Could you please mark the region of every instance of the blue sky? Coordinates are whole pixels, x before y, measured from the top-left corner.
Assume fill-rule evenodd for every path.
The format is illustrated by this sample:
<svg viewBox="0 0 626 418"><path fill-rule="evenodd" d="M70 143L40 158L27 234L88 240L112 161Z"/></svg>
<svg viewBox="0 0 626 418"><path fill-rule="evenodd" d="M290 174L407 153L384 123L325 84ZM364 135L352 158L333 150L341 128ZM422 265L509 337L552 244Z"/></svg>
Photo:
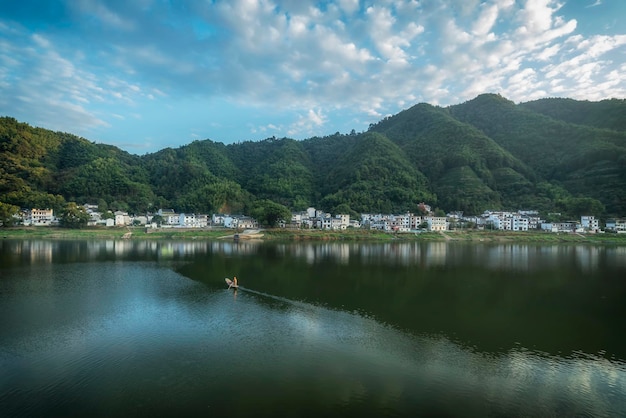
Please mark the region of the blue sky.
<svg viewBox="0 0 626 418"><path fill-rule="evenodd" d="M386 0L370 1L348 0L195 0L181 1L151 0L25 0L5 1L0 12L0 113L39 127L76 134L93 141L110 144L139 155L204 139L227 143L274 137L302 138L366 130L369 124L421 102L445 106L469 100L482 93L498 93L518 103L545 97L567 97L590 100L626 97L626 0Z"/></svg>

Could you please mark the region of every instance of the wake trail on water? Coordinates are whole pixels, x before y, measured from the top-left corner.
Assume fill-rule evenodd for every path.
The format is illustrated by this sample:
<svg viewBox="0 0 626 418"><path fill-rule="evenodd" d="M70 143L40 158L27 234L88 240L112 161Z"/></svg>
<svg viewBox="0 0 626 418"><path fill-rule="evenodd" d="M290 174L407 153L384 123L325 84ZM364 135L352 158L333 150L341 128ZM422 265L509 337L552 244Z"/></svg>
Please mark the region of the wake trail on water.
<svg viewBox="0 0 626 418"><path fill-rule="evenodd" d="M272 299L278 301L295 306L302 307L315 308L319 308L321 307L314 304L301 301L294 300L279 296L274 295L267 293L239 286L236 291L243 291L249 293L266 298Z"/></svg>

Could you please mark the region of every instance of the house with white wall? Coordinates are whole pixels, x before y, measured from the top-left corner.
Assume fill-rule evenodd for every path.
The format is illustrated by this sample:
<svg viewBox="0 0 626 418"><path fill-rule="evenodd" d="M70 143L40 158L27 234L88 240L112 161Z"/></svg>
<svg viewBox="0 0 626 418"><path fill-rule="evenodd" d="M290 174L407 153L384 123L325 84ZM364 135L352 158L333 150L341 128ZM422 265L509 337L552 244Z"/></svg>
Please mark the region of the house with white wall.
<svg viewBox="0 0 626 418"><path fill-rule="evenodd" d="M236 228L247 229L253 229L258 228L258 224L256 220L248 216L238 215L226 215L224 218L224 227L229 228L238 229Z"/></svg>
<svg viewBox="0 0 626 418"><path fill-rule="evenodd" d="M424 219L428 225L428 230L434 232L445 231L448 229L448 225L447 218L445 217L426 216Z"/></svg>
<svg viewBox="0 0 626 418"><path fill-rule="evenodd" d="M130 217L128 213L123 211L115 211L114 214L115 226L121 226L130 225L131 223Z"/></svg>
<svg viewBox="0 0 626 418"><path fill-rule="evenodd" d="M605 230L609 231L613 231L619 233L626 233L626 219L608 219L606 222L605 226Z"/></svg>
<svg viewBox="0 0 626 418"><path fill-rule="evenodd" d="M529 218L524 216L515 216L511 218L511 230L514 231L528 231L529 229Z"/></svg>
<svg viewBox="0 0 626 418"><path fill-rule="evenodd" d="M599 220L594 217L596 216L581 216L581 225L583 229L587 232L590 232L595 233L599 231Z"/></svg>
<svg viewBox="0 0 626 418"><path fill-rule="evenodd" d="M54 220L54 216L53 209L44 209L32 208L25 223L34 226L50 226Z"/></svg>

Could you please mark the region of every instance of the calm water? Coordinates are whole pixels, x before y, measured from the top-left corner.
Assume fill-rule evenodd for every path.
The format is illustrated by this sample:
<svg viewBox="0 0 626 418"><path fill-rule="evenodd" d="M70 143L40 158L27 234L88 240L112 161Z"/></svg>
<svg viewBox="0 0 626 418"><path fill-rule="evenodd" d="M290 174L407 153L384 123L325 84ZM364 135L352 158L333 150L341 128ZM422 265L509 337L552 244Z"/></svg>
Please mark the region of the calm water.
<svg viewBox="0 0 626 418"><path fill-rule="evenodd" d="M446 243L326 244L260 244L243 242L23 241L1 240L0 249L0 416L415 416L626 416L626 247L508 245L475 245ZM238 276L242 289L226 290L224 277Z"/></svg>

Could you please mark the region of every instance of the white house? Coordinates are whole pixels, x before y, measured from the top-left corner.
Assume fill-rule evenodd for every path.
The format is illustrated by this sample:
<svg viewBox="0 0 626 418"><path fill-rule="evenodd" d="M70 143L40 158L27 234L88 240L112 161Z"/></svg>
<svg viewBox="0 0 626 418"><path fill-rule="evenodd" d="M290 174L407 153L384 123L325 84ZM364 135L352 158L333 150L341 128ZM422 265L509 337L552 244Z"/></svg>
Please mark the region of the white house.
<svg viewBox="0 0 626 418"><path fill-rule="evenodd" d="M527 217L523 216L514 216L511 220L511 230L516 231L528 231L529 227L529 220Z"/></svg>
<svg viewBox="0 0 626 418"><path fill-rule="evenodd" d="M594 233L599 231L599 220L597 219L593 216L581 216L581 225L584 230L590 232L594 232Z"/></svg>
<svg viewBox="0 0 626 418"><path fill-rule="evenodd" d="M428 226L428 230L433 232L440 231L446 231L448 226L447 218L445 217L426 216L424 219L427 222Z"/></svg>
<svg viewBox="0 0 626 418"><path fill-rule="evenodd" d="M348 214L339 214L334 217L339 220L339 228L342 229L346 229L350 224L350 215Z"/></svg>
<svg viewBox="0 0 626 418"><path fill-rule="evenodd" d="M626 219L610 219L606 221L605 229L607 230L614 231L620 233L626 233Z"/></svg>
<svg viewBox="0 0 626 418"><path fill-rule="evenodd" d="M195 227L196 225L196 218L195 214L189 214L181 213L180 215L179 213L178 225L181 227Z"/></svg>
<svg viewBox="0 0 626 418"><path fill-rule="evenodd" d="M225 217L228 215L220 214L213 214L211 219L213 225L224 225L224 223Z"/></svg>
<svg viewBox="0 0 626 418"><path fill-rule="evenodd" d="M247 216L237 215L232 216L228 215L224 217L224 227L228 228L232 228L251 229L258 228L258 222L252 218Z"/></svg>
<svg viewBox="0 0 626 418"><path fill-rule="evenodd" d="M544 222L540 224L540 228L542 231L553 232L555 233L559 231L558 230L557 224L548 222Z"/></svg>
<svg viewBox="0 0 626 418"><path fill-rule="evenodd" d="M131 223L129 214L126 212L120 211L116 211L114 212L115 220L115 225L117 226L121 226L128 225Z"/></svg>
<svg viewBox="0 0 626 418"><path fill-rule="evenodd" d="M29 220L31 225L36 226L47 226L51 225L54 219L53 209L41 209L33 208L30 212Z"/></svg>

